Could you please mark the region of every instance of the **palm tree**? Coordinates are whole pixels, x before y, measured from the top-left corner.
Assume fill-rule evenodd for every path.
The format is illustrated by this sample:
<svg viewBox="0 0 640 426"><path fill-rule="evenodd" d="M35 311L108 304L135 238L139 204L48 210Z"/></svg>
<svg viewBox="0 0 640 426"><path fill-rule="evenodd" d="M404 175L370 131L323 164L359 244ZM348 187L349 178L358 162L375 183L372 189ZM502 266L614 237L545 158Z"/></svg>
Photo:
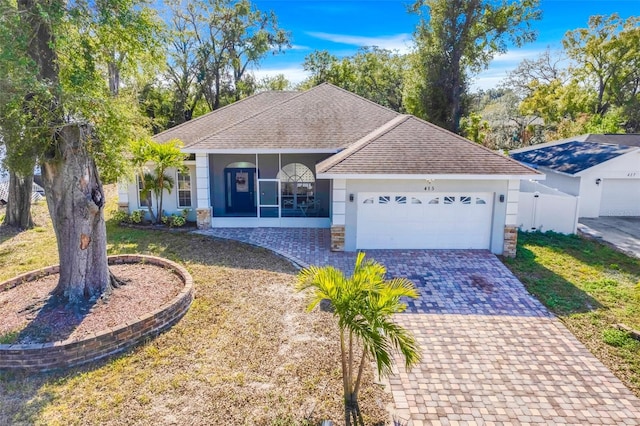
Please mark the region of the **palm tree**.
<svg viewBox="0 0 640 426"><path fill-rule="evenodd" d="M402 297L418 298L418 294L413 283L404 278L385 279L386 269L382 264L370 259L365 260L365 254L361 251L357 257L353 274L348 278L339 270L331 266L322 267L312 266L304 269L299 273L296 291L311 289L311 299L307 308L309 312L324 300L329 301L337 318L340 331L340 341L345 409L345 423L350 426L353 417L353 424L364 424L358 405L358 398L363 370L367 357L371 357L376 364L379 376L385 376L391 373L393 352L398 351L404 356L406 368L410 368L420 360L419 349L413 336L406 330L393 322L393 314L406 310L406 304L401 301Z"/></svg>
<svg viewBox="0 0 640 426"><path fill-rule="evenodd" d="M145 192L148 191L153 194L157 202L155 215L152 209L152 204L149 199L147 204L152 222L160 223L162 219L163 194L165 189L170 194L174 186L174 180L171 176L164 174L157 175L149 172L143 174L143 185Z"/></svg>
<svg viewBox="0 0 640 426"><path fill-rule="evenodd" d="M162 219L163 195L165 189L170 194L174 185L174 179L164 173L171 168L184 169L183 162L185 158L185 154L180 151L182 144L179 140L173 139L164 143L158 143L149 139L142 139L134 142L132 148L134 166L139 169L143 180L144 189L153 193L157 201L156 214L154 215L149 203L149 210L151 218L153 222L160 223ZM145 170L150 163L153 167L153 173L150 173Z"/></svg>

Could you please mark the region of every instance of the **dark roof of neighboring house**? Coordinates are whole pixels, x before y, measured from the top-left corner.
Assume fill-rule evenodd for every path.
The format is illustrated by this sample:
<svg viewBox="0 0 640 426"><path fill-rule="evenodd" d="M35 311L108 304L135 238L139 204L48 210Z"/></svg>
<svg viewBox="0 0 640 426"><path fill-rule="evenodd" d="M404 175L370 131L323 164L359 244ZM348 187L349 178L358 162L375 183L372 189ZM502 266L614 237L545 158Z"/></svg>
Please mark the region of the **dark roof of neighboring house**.
<svg viewBox="0 0 640 426"><path fill-rule="evenodd" d="M435 175L439 174L484 175L535 175L539 173L505 156L496 153L480 145L439 127L410 115L401 115L396 118L343 151L325 160L317 165L317 172L329 174L424 174Z"/></svg>
<svg viewBox="0 0 640 426"><path fill-rule="evenodd" d="M624 154L637 150L638 148L608 143L586 142L575 140L554 145L550 145L526 151L511 154L512 158L525 164L537 167L546 167L553 170L569 174L575 174Z"/></svg>
<svg viewBox="0 0 640 426"><path fill-rule="evenodd" d="M627 146L633 146L640 147L640 134L587 134L583 140L588 142L592 142L614 144L622 145Z"/></svg>
<svg viewBox="0 0 640 426"><path fill-rule="evenodd" d="M32 194L31 201L36 202L44 199L44 189L36 183L33 183L32 188ZM9 185L9 181L2 181L0 184L0 202L4 204L8 201Z"/></svg>

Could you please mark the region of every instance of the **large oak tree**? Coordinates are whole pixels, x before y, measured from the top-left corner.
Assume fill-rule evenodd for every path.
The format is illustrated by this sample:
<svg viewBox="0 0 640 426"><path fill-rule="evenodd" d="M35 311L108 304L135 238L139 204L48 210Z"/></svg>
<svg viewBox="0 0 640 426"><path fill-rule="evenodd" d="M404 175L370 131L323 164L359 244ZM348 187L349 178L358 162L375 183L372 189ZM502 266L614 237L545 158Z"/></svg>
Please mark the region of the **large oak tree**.
<svg viewBox="0 0 640 426"><path fill-rule="evenodd" d="M97 163L109 164L117 154L125 151L122 143L131 135L126 124L133 117L125 115L136 109L136 105L125 105L120 96L115 99L113 90L109 91L106 75L113 76L112 69L97 60L96 50L108 44L96 44L95 31L82 31L88 27L82 24L90 19L80 2L68 3L62 0L1 0L2 14L0 33L7 42L0 51L7 62L1 66L11 71L9 89L3 92L10 101L3 101L2 134L7 134L8 115L15 117L16 133L21 137L17 145L37 157L41 166L48 207L56 236L60 263L60 277L56 292L73 305L105 295L119 282L110 273L107 262L106 233L104 218L105 197ZM5 141L8 153L14 148Z"/></svg>
<svg viewBox="0 0 640 426"><path fill-rule="evenodd" d="M505 53L508 47L508 42L518 47L535 39L536 34L531 27L531 21L541 18L541 12L537 9L539 0L502 0L498 1L478 0L417 0L413 6L413 10L421 15L422 19L415 33L416 51L413 57L413 67L417 76L411 81L406 83L406 97L405 101L410 112L455 132L459 132L459 124L463 109L463 99L468 87L469 78L486 67L496 54Z"/></svg>

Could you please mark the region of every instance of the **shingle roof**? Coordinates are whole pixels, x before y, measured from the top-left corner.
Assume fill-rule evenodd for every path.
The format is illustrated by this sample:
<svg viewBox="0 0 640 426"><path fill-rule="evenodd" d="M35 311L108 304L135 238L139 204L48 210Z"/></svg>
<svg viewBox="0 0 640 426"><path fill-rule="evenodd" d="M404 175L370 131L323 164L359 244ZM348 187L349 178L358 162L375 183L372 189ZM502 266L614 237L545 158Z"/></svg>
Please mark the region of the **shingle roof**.
<svg viewBox="0 0 640 426"><path fill-rule="evenodd" d="M45 197L41 194L44 194L44 189L36 183L32 183L32 191L31 201L36 202L44 199ZM0 184L0 203L6 203L8 200L9 185L9 181L2 181Z"/></svg>
<svg viewBox="0 0 640 426"><path fill-rule="evenodd" d="M584 141L602 143L615 144L627 146L633 146L640 147L640 134L588 134L584 140Z"/></svg>
<svg viewBox="0 0 640 426"><path fill-rule="evenodd" d="M270 108L290 98L298 95L298 92L272 91L274 92L262 92L216 110L155 135L154 138L157 142L166 142L172 139L180 139L186 146L192 144L198 140L235 124L266 109Z"/></svg>
<svg viewBox="0 0 640 426"><path fill-rule="evenodd" d="M405 115L388 122L386 126L369 134L350 147L318 164L316 168L318 173L331 174L404 174L435 175L439 174L484 175L535 175L539 173L515 161L432 124L409 115Z"/></svg>
<svg viewBox="0 0 640 426"><path fill-rule="evenodd" d="M208 125L207 130L189 130L190 135L200 131L201 137L195 141L183 140L187 152L191 149L219 150L232 149L302 149L337 150L347 146L396 117L398 113L330 84L322 84L306 91L287 96L260 110L253 108L250 112L243 105L233 110L234 120L228 120L227 127ZM223 110L218 110L208 115L212 118ZM215 117L216 122L222 121Z"/></svg>
<svg viewBox="0 0 640 426"><path fill-rule="evenodd" d="M546 167L553 170L569 174L575 174L624 154L637 150L637 147L632 147L621 145L591 142L573 141L569 141L564 143L546 146L537 149L511 154L512 158L523 163L539 167Z"/></svg>

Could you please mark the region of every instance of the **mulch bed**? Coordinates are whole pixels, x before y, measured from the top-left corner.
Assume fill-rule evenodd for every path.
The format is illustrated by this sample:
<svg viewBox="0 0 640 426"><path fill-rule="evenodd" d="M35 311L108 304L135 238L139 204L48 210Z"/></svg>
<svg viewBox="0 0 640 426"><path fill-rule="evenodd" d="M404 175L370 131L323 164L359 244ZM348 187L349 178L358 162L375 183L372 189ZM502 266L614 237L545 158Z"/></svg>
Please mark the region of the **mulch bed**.
<svg viewBox="0 0 640 426"><path fill-rule="evenodd" d="M49 275L33 281L24 283L0 293L0 343L17 343L24 344L43 343L68 339L79 340L90 334L131 321L158 308L172 299L179 293L183 286L181 279L171 271L158 266L146 264L122 264L110 266L111 270L125 285L115 289L105 300L100 299L94 303L71 308L52 293L58 282L59 274Z"/></svg>

